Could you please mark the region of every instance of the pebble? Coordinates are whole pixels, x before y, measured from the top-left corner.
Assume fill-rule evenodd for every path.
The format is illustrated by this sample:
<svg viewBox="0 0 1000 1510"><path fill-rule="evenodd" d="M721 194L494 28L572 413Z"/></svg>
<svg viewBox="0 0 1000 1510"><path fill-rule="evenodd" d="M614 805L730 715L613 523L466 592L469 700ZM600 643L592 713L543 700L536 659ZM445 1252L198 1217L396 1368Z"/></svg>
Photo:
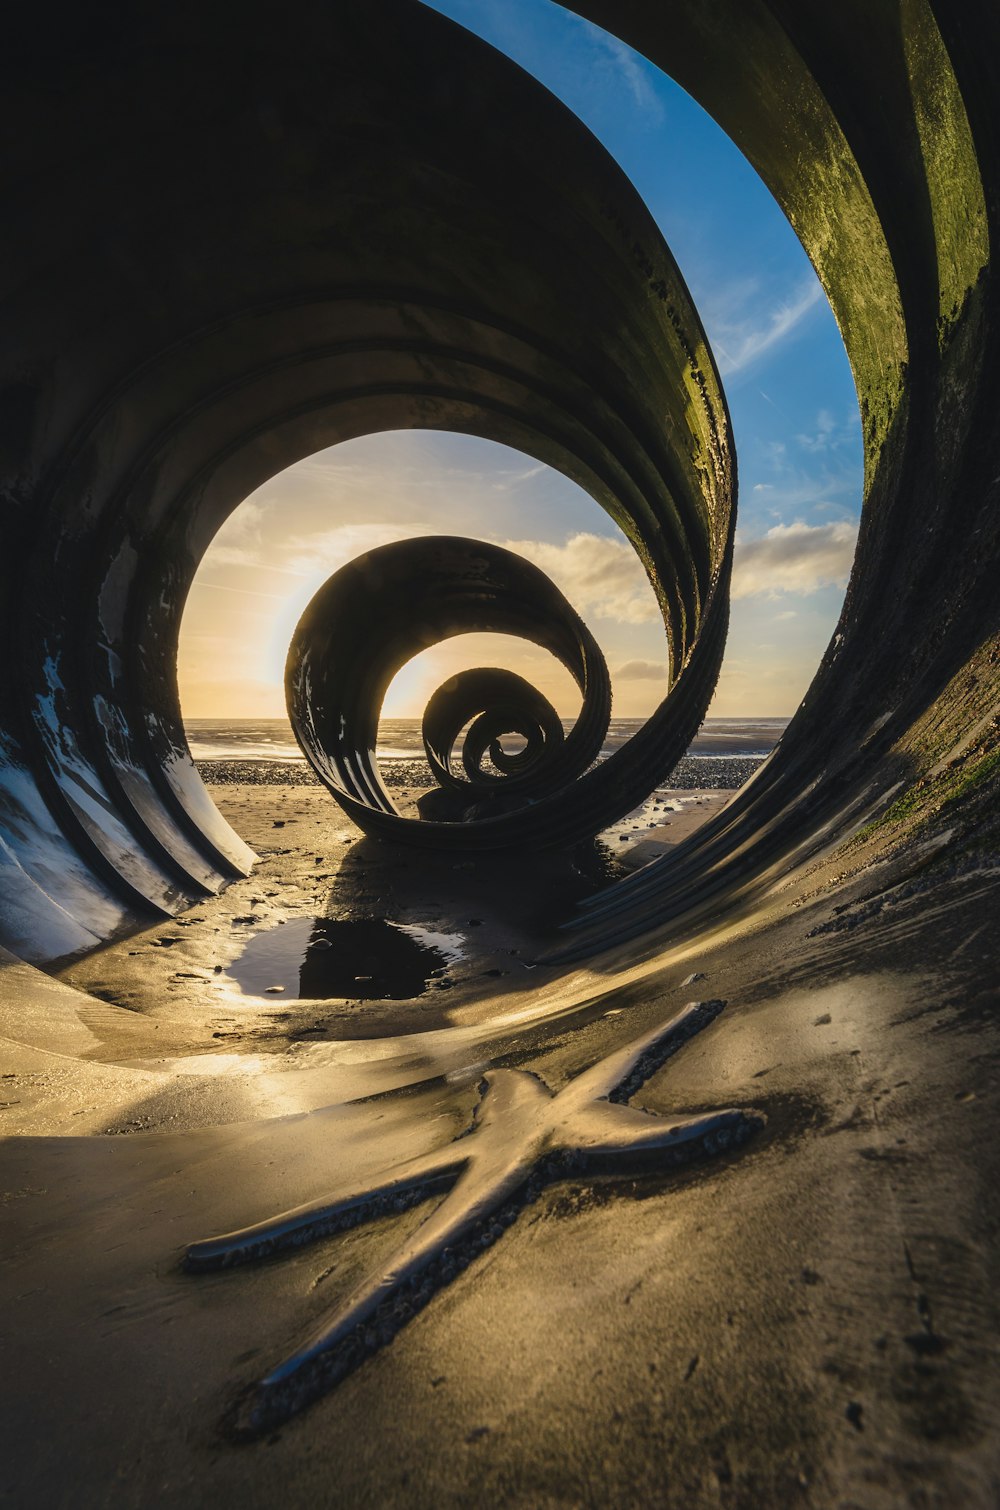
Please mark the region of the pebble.
<svg viewBox="0 0 1000 1510"><path fill-rule="evenodd" d="M318 779L305 762L207 760L197 763L203 778L208 784L260 786L319 786ZM740 786L757 770L765 756L712 755L695 757L685 756L659 786L685 790L698 789L731 790ZM432 785L429 769L420 757L405 761L380 761L380 773L386 786L393 789L418 789ZM273 826L284 826L279 819Z"/></svg>

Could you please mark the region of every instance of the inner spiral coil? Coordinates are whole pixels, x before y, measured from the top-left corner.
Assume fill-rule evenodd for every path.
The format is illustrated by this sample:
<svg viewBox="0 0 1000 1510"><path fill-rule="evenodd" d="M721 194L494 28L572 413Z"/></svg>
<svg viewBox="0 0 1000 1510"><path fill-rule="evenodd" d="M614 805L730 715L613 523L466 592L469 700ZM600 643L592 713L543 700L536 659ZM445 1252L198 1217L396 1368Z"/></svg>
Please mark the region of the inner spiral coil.
<svg viewBox="0 0 1000 1510"><path fill-rule="evenodd" d="M425 712L422 731L428 762L439 786L469 803L486 804L480 815L489 819L571 784L597 760L612 712L610 676L600 647L579 615L545 574L527 560L497 546L456 537L427 537L396 542L368 553L336 572L314 596L295 630L287 661L286 688L290 719L301 748L321 780L362 827L371 827L371 817L393 818L405 833L414 821L402 818L381 779L375 752L382 702L395 674L416 653L453 636L474 631L512 634L536 643L557 658L573 678L582 696L581 713L568 735L550 701L523 678L504 668L481 667L450 677L432 697ZM511 734L524 740L522 751L505 751L501 739ZM460 760L455 750L464 732Z"/></svg>

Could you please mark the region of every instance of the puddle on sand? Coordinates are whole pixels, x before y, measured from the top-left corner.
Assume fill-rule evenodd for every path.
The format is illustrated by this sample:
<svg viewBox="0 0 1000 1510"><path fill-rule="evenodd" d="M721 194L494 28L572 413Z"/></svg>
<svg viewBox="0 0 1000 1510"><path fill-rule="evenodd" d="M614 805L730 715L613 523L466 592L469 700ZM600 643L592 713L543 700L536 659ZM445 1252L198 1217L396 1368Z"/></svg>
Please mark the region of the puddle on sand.
<svg viewBox="0 0 1000 1510"><path fill-rule="evenodd" d="M463 954L461 935L435 933L419 927L379 921L334 921L326 919L298 918L253 936L226 973L239 984L244 996L267 997L274 1001L304 999L407 1000L420 995Z"/></svg>

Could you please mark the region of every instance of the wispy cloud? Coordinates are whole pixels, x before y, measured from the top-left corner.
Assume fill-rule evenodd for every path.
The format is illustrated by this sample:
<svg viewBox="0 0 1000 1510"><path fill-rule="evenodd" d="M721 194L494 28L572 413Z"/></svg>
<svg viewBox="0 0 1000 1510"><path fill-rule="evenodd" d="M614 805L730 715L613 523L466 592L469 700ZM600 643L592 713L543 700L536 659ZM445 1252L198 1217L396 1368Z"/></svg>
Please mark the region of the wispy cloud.
<svg viewBox="0 0 1000 1510"><path fill-rule="evenodd" d="M584 30L597 56L605 61L628 90L634 104L652 124L660 124L664 116L663 105L653 86L654 71L651 64L619 39L606 32L588 20L570 13L570 19Z"/></svg>
<svg viewBox="0 0 1000 1510"><path fill-rule="evenodd" d="M526 469L517 471L501 472L492 484L493 491L507 492L517 488L545 473L548 469L545 464L541 463Z"/></svg>
<svg viewBox="0 0 1000 1510"><path fill-rule="evenodd" d="M858 432L860 417L855 409L844 424L840 424L832 413L827 409L821 409L817 415L813 434L799 433L795 437L798 447L810 455L824 454L839 450L846 445L858 446L860 442Z"/></svg>
<svg viewBox="0 0 1000 1510"><path fill-rule="evenodd" d="M834 510L848 517L854 517L861 507L862 473L857 435L851 433L851 424L827 426L828 417L821 411L814 436L802 437L811 443L800 448L810 453L805 457L798 456L794 444L792 453L784 441L770 441L756 444L751 464L775 480L756 482L743 496L757 514L765 511L782 522L790 516L801 516L804 510L827 512Z"/></svg>
<svg viewBox="0 0 1000 1510"><path fill-rule="evenodd" d="M248 499L227 519L222 531L222 537L211 547L213 563L218 566L243 566L255 563L261 547L262 533L261 527L267 516L266 508L258 502Z"/></svg>
<svg viewBox="0 0 1000 1510"><path fill-rule="evenodd" d="M291 537L281 544L284 554L280 569L318 586L336 570L372 550L398 540L437 533L432 527L420 522L397 521L384 523L360 524L344 524L325 531Z"/></svg>
<svg viewBox="0 0 1000 1510"><path fill-rule="evenodd" d="M761 309L759 296L753 285L744 285L717 296L703 310L706 327L723 376L730 376L748 368L789 340L823 298L822 286L812 275L787 299L765 310Z"/></svg>
<svg viewBox="0 0 1000 1510"><path fill-rule="evenodd" d="M640 680L651 680L666 681L667 669L664 663L646 660L630 660L615 669L613 674L615 681Z"/></svg>
<svg viewBox="0 0 1000 1510"><path fill-rule="evenodd" d="M737 599L763 593L773 595L784 593L808 595L828 586L845 587L853 562L857 531L856 523L845 521L812 526L800 521L788 525L778 524L756 539L737 539L732 594Z"/></svg>
<svg viewBox="0 0 1000 1510"><path fill-rule="evenodd" d="M284 595L264 592L241 586L228 585L209 581L199 577L194 585L194 590L212 590L281 602L285 602Z"/></svg>

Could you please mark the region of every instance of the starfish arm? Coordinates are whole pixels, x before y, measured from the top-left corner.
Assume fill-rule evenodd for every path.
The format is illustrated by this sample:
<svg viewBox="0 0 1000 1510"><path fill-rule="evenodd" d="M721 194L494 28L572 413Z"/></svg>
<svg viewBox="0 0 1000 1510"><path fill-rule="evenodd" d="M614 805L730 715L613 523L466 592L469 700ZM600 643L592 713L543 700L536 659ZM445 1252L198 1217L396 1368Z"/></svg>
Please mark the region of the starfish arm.
<svg viewBox="0 0 1000 1510"><path fill-rule="evenodd" d="M397 1250L385 1271L356 1288L304 1343L260 1381L263 1392L286 1383L301 1370L346 1343L386 1305L407 1290L410 1310L419 1309L426 1297L453 1276L447 1272L436 1274L424 1298L421 1281L438 1263L448 1263L450 1256L528 1180L530 1164L515 1161L498 1179L488 1180L469 1169L408 1243ZM482 1232L484 1248L500 1233ZM458 1254L451 1261L456 1269L466 1266ZM390 1319L389 1328L397 1330Z"/></svg>
<svg viewBox="0 0 1000 1510"><path fill-rule="evenodd" d="M521 1072L495 1071L486 1076L487 1086L471 1135L457 1146L465 1151L466 1166L450 1192L391 1258L388 1268L356 1288L295 1352L274 1369L258 1386L263 1392L286 1383L298 1372L349 1341L387 1303L407 1290L409 1310L418 1309L428 1295L453 1276L448 1270L465 1266L466 1257L456 1251L473 1239L477 1249L488 1246L504 1229L504 1222L492 1222L527 1183L538 1159L549 1146L547 1124L537 1130L539 1108L553 1104L551 1094L532 1076ZM429 1286L422 1282L434 1268L438 1270Z"/></svg>
<svg viewBox="0 0 1000 1510"><path fill-rule="evenodd" d="M764 1118L759 1112L728 1108L681 1116L658 1116L635 1108L606 1102L594 1102L576 1112L564 1131L562 1142L566 1150L597 1158L614 1158L616 1165L623 1167L630 1156L661 1152L668 1158L675 1150L688 1158L702 1149L709 1151L744 1137L763 1124Z"/></svg>
<svg viewBox="0 0 1000 1510"><path fill-rule="evenodd" d="M374 1184L333 1199L325 1198L298 1206L265 1221L188 1246L183 1266L190 1271L201 1272L251 1262L287 1248L302 1246L332 1232L351 1227L391 1209L410 1204L454 1184L467 1158L462 1145L450 1145L395 1167Z"/></svg>
<svg viewBox="0 0 1000 1510"><path fill-rule="evenodd" d="M260 1381L261 1392L279 1386L345 1342L375 1317L377 1311L404 1291L409 1294L409 1309L419 1309L425 1298L421 1291L437 1290L450 1274L438 1274L436 1281L424 1288L424 1276L472 1237L479 1237L479 1246L485 1247L504 1230L501 1224L493 1232L489 1220L525 1186L538 1156L538 1137L532 1137L540 1109L554 1103L550 1092L534 1077L521 1071L491 1071L469 1135L457 1145L464 1153L465 1168L447 1195L391 1259L390 1267L358 1286L306 1341Z"/></svg>
<svg viewBox="0 0 1000 1510"><path fill-rule="evenodd" d="M608 1098L617 1092L624 1101L669 1057L712 1021L723 1010L725 1002L716 1001L690 1002L671 1018L599 1062L570 1082L558 1099L573 1107Z"/></svg>

